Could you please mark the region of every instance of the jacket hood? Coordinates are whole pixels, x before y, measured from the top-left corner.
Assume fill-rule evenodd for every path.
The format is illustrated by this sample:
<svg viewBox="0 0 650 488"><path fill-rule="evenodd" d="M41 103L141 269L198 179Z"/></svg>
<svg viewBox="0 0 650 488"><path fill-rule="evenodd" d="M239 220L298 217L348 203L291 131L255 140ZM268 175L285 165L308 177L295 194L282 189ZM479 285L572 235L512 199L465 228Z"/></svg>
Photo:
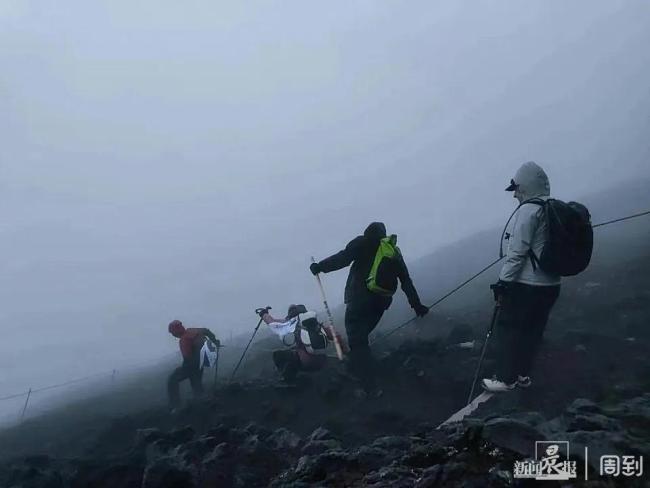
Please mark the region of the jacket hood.
<svg viewBox="0 0 650 488"><path fill-rule="evenodd" d="M385 237L386 237L386 228L383 222L373 222L365 229L364 233L364 237L374 241L378 241Z"/></svg>
<svg viewBox="0 0 650 488"><path fill-rule="evenodd" d="M186 330L181 321L177 320L171 321L168 327L169 332L175 337L177 338L181 338L185 332Z"/></svg>
<svg viewBox="0 0 650 488"><path fill-rule="evenodd" d="M536 197L550 196L550 185L548 177L544 170L532 160L523 164L517 171L513 179L519 189L524 201Z"/></svg>

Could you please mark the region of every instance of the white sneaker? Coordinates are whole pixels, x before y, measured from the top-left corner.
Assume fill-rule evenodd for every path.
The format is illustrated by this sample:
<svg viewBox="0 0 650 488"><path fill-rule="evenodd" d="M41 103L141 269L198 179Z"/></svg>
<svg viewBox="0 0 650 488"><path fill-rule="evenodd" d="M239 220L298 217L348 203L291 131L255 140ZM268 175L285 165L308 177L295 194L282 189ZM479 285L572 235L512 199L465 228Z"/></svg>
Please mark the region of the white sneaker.
<svg viewBox="0 0 650 488"><path fill-rule="evenodd" d="M516 386L522 388L527 388L531 386L532 382L531 378L528 376L518 376L517 383L516 381Z"/></svg>
<svg viewBox="0 0 650 488"><path fill-rule="evenodd" d="M482 385L485 390L489 392L505 392L513 390L517 384L516 382L512 383L513 384L508 384L495 378L488 379L487 377L482 380Z"/></svg>

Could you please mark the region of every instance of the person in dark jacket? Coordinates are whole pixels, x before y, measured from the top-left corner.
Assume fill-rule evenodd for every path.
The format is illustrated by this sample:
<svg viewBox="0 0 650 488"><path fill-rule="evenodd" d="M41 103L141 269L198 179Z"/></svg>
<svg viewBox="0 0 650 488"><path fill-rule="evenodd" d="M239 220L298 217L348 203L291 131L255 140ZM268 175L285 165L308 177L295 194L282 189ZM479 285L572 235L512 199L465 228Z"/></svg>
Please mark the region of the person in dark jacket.
<svg viewBox="0 0 650 488"><path fill-rule="evenodd" d="M366 283L381 240L386 237L386 226L380 222L373 222L365 229L364 234L351 240L343 250L310 266L312 274L333 272L351 265L345 289L344 300L346 305L345 318L345 327L348 338L350 372L360 378L366 391L374 389L373 360L368 341L369 334L375 329L383 314L389 308L393 297L380 295L370 291ZM411 306L418 317L426 315L430 309L422 304L411 279L406 265L400 254L397 276Z"/></svg>
<svg viewBox="0 0 650 488"><path fill-rule="evenodd" d="M167 383L170 406L176 409L180 404L180 400L179 385L181 381L189 379L194 395L199 396L203 394L203 389L202 380L203 370L201 366L201 350L207 338L217 347L221 344L209 329L205 328L185 328L180 320L174 320L169 324L168 329L173 336L179 339L179 347L182 355L183 361L182 365L174 370L169 377Z"/></svg>

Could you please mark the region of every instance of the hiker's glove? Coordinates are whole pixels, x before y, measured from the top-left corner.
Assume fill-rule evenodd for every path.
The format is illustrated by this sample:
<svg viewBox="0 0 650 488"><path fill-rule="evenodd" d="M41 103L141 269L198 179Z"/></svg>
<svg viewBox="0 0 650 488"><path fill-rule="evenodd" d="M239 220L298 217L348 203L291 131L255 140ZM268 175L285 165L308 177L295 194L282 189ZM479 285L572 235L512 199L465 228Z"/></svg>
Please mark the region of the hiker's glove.
<svg viewBox="0 0 650 488"><path fill-rule="evenodd" d="M496 283L489 286L493 292L495 302L496 301L500 301L507 293L511 283L501 280Z"/></svg>
<svg viewBox="0 0 650 488"><path fill-rule="evenodd" d="M417 317L422 317L429 313L429 307L426 306L422 304L418 304L414 307L413 307Z"/></svg>
<svg viewBox="0 0 650 488"><path fill-rule="evenodd" d="M321 269L318 263L312 263L309 268L312 274L315 275L319 274L321 271Z"/></svg>

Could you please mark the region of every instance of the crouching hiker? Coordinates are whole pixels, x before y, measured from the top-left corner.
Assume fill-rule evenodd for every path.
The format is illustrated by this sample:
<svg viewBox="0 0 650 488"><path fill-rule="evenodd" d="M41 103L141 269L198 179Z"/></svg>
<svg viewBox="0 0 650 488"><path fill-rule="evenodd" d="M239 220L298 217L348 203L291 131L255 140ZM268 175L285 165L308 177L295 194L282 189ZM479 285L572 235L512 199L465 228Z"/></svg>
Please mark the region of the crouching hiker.
<svg viewBox="0 0 650 488"><path fill-rule="evenodd" d="M202 375L203 377L203 367L210 365L206 361L205 347L207 338L216 347L220 347L220 342L208 328L185 328L180 320L174 320L169 324L168 329L173 336L179 339L179 345L183 360L182 365L174 370L169 377L167 384L170 407L174 409L180 406L180 398L179 385L181 381L189 379L195 398L203 395Z"/></svg>
<svg viewBox="0 0 650 488"><path fill-rule="evenodd" d="M345 318L345 326L350 350L348 366L350 373L360 379L364 390L368 393L376 393L374 362L369 346L368 337L392 302L392 295L396 292L398 281L416 315L421 317L427 314L429 310L420 300L400 251L396 244L397 235L386 236L386 226L380 222L373 222L365 229L364 234L351 240L342 251L309 266L313 274L333 272L351 265L345 289L344 300L346 305Z"/></svg>
<svg viewBox="0 0 650 488"><path fill-rule="evenodd" d="M500 313L495 329L499 352L494 377L483 379L483 386L486 390L494 392L511 390L518 386L524 388L531 385L530 373L541 343L550 312L560 293L561 276L575 275L586 268L591 256L593 237L589 213L583 205L575 202L566 203L550 198L550 186L548 178L543 169L534 162L526 162L519 168L506 191L512 191L520 204L514 214L514 221L509 238L505 262L499 276L499 282L493 286L495 298L500 304Z"/></svg>
<svg viewBox="0 0 650 488"><path fill-rule="evenodd" d="M329 331L317 320L316 313L312 311L308 311L304 305L290 305L287 315L284 319L276 319L269 314L267 309L260 309L259 315L273 333L281 337L284 343L287 337L294 337L289 345L290 349L277 350L273 352L273 360L276 367L282 376L285 382L290 383L295 380L299 372L313 372L322 369L327 363L326 349L329 341L333 339Z"/></svg>

